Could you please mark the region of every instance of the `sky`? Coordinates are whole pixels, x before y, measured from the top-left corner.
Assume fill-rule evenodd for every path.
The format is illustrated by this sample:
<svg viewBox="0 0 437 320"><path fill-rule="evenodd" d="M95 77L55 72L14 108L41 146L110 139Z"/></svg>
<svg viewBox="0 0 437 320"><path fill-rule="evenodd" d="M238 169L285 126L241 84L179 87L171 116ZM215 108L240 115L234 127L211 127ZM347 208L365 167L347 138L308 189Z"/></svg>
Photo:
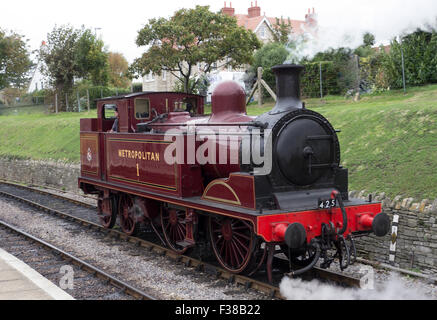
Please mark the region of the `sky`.
<svg viewBox="0 0 437 320"><path fill-rule="evenodd" d="M193 8L197 5L210 5L211 11L219 11L223 6L225 1L209 0L162 0L158 1L136 0L77 0L73 1L55 0L26 0L12 1L0 0L0 28L14 31L24 35L29 41L29 45L32 50L38 49L41 43L54 26L68 24L78 28L82 25L96 32L104 41L109 51L120 52L131 62L143 52L145 48L138 48L135 43L138 32L152 17L169 17L180 8ZM360 44L363 32L369 31L375 34L378 43L385 42L404 31L412 30L427 23L437 24L437 0L369 0L363 1L339 0L306 0L294 1L272 0L257 0L258 4L261 8L261 13L271 17L287 17L298 20L304 20L307 9L315 7L323 37L323 47ZM252 0L232 0L236 13L245 14ZM349 34L346 42L344 35Z"/></svg>

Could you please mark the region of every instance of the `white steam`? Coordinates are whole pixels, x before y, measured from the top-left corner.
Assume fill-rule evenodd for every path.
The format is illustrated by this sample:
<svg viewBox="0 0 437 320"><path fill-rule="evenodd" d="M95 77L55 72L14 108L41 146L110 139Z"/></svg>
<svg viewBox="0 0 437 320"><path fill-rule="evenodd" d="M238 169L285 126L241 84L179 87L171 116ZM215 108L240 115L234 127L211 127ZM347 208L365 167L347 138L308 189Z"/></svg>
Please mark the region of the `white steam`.
<svg viewBox="0 0 437 320"><path fill-rule="evenodd" d="M419 28L426 30L437 27L437 0L418 0L414 1L406 0L368 0L364 2L346 1L327 2L320 0L312 0L312 6L316 8L318 26L317 37L307 36L304 40L301 36L297 40L297 47L290 46L290 54L287 63L295 63L305 57L311 59L316 53L325 51L331 48L349 47L354 49L362 44L364 33L369 32L375 36L376 46L389 44L391 40L398 36L412 32Z"/></svg>
<svg viewBox="0 0 437 320"><path fill-rule="evenodd" d="M422 289L408 287L406 283L398 275L392 274L387 282L375 286L375 289L362 289L342 288L322 283L317 280L306 282L299 279L291 279L287 277L283 278L280 285L281 294L288 300L428 300L433 299Z"/></svg>

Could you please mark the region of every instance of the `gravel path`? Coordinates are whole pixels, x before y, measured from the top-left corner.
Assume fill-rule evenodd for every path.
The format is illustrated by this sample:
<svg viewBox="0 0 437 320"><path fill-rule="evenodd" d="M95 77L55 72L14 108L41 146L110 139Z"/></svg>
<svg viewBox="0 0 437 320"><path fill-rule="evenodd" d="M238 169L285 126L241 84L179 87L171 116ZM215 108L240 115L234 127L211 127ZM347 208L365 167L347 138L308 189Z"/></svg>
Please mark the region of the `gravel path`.
<svg viewBox="0 0 437 320"><path fill-rule="evenodd" d="M266 299L267 297L253 290L246 291L242 286L230 285L225 282L207 274L198 272L151 252L144 248L135 248L132 244L110 238L102 234L98 234L85 229L77 230L77 224L52 217L8 200L0 199L0 219L55 245L123 280L128 282L161 299L222 300L249 300Z"/></svg>

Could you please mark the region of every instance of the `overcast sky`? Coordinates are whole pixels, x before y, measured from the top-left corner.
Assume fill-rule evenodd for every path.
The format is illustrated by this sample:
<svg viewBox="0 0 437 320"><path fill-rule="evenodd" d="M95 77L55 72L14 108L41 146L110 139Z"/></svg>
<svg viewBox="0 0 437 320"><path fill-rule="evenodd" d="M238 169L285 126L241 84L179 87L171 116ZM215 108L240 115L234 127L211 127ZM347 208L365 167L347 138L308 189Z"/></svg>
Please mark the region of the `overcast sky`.
<svg viewBox="0 0 437 320"><path fill-rule="evenodd" d="M224 1L210 0L156 0L152 1L140 0L77 0L73 1L55 0L9 0L0 2L0 28L11 30L24 34L30 41L31 49L37 49L55 25L71 24L76 27L83 25L91 29L102 28L96 32L103 38L108 50L123 53L130 63L135 58L144 50L136 47L135 40L138 31L152 17L169 17L177 10L184 7L192 8L196 5L210 5L212 11L217 11L224 6ZM364 1L342 0L303 0L299 1L267 0L259 0L258 4L261 8L261 12L269 16L288 17L292 19L303 20L308 9L314 7L318 14L320 27L330 31L323 33L327 45L337 46L343 45L344 33L350 34L358 42L361 38L361 34L365 31L372 31L376 36L378 42L384 41L406 30L410 30L428 23L436 24L437 10L437 0L368 0ZM247 9L250 5L251 0L232 0L232 6L236 9L236 13L247 13Z"/></svg>

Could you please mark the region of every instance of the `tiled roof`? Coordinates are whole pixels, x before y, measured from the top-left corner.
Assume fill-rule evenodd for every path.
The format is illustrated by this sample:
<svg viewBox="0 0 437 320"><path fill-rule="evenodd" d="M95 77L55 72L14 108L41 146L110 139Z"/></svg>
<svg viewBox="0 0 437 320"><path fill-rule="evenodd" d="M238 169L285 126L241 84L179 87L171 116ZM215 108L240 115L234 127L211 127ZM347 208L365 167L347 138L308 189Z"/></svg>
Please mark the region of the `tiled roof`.
<svg viewBox="0 0 437 320"><path fill-rule="evenodd" d="M304 28L303 30L302 26L305 25L305 21L295 20L291 20L290 18L290 22L292 27L292 32L296 34L300 34L304 33ZM277 22L277 18L273 18L269 17L267 18L272 25L275 25ZM285 23L288 23L288 19L283 19Z"/></svg>
<svg viewBox="0 0 437 320"><path fill-rule="evenodd" d="M260 16L249 18L249 16L248 15L240 14L235 14L235 16L237 20L237 24L244 27L249 30L253 31L257 30L256 29L262 21L266 18L272 26L276 24L277 20L273 17ZM302 27L305 23L305 21L295 20L290 20L292 28L292 32L296 34L302 34L304 31ZM285 23L288 23L288 19L284 19Z"/></svg>

